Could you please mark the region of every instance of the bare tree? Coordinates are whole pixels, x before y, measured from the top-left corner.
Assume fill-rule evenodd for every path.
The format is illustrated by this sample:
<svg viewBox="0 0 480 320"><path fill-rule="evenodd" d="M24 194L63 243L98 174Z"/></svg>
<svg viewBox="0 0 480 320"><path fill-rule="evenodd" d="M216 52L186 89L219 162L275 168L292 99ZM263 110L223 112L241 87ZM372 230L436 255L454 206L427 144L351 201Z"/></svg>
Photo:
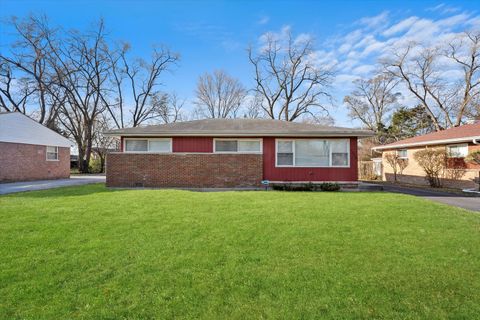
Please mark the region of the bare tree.
<svg viewBox="0 0 480 320"><path fill-rule="evenodd" d="M400 93L393 92L399 80L387 74L381 74L367 80L361 79L355 81L356 89L349 95L344 97L344 102L349 110L349 114L352 119L360 120L364 126L376 133L383 131L386 127L388 118L392 110L396 107Z"/></svg>
<svg viewBox="0 0 480 320"><path fill-rule="evenodd" d="M240 81L230 76L225 72L221 70L217 70L210 74L206 73L198 78L196 93L197 100L194 102L197 106L196 112L199 117L208 118L232 118L237 117L237 114L246 96L246 91Z"/></svg>
<svg viewBox="0 0 480 320"><path fill-rule="evenodd" d="M50 86L50 65L48 61L48 44L47 39L54 36L55 30L49 28L46 17L30 16L22 21L15 18L8 20L8 25L14 28L17 37L9 53L0 53L0 107L8 111L15 111L27 113L27 105L36 105L35 112L29 112L37 121L51 128L55 128L58 115L58 110L59 106L62 101L58 99L57 93L52 93L53 87ZM12 80L16 80L14 86Z"/></svg>
<svg viewBox="0 0 480 320"><path fill-rule="evenodd" d="M152 102L159 105L155 108L158 110L159 116L163 123L170 123L180 121L182 121L184 117L182 111L183 107L185 103L185 100L180 99L176 93L166 94L162 95L162 99L157 102Z"/></svg>
<svg viewBox="0 0 480 320"><path fill-rule="evenodd" d="M119 142L117 138L110 136L105 135L104 132L105 132L112 128L110 122L106 116L106 114L102 114L94 121L94 125L93 129L94 135L92 152L98 157L99 161L99 172L105 172L106 157L108 153L113 150L117 150Z"/></svg>
<svg viewBox="0 0 480 320"><path fill-rule="evenodd" d="M94 135L94 126L97 119L106 109L105 99L107 83L109 72L109 62L105 53L108 49L105 38L105 31L104 22L100 20L93 31L84 33L73 31L64 38L54 38L47 34L46 40L48 44L49 60L53 69L51 86L55 87L64 97L64 103L59 106L59 121L62 127L77 144L79 155L79 172L88 172L88 165L91 157Z"/></svg>
<svg viewBox="0 0 480 320"><path fill-rule="evenodd" d="M259 54L255 53L251 46L248 50L249 59L255 70L254 78L256 84L254 90L263 97L261 107L270 118L292 121L306 114L315 114L319 110L328 114L327 110L322 102L322 98L331 98L327 90L333 76L331 68L320 66L313 56L314 50L314 44L311 38L294 39L289 29L285 34L286 39L279 39L276 35L268 34L264 37L265 41L264 47L260 49Z"/></svg>
<svg viewBox="0 0 480 320"><path fill-rule="evenodd" d="M432 120L437 131L446 128L462 124L469 109L475 108L474 104L480 93L480 33L474 32L463 35L451 42L448 48L434 47L425 47L412 43L398 53L394 53L394 58L384 62L387 72L401 80L407 88L419 101L421 106ZM443 68L446 62L442 62L442 58L448 58L463 73L463 77L457 81L453 81L446 76Z"/></svg>
<svg viewBox="0 0 480 320"><path fill-rule="evenodd" d="M456 123L453 125L457 126L461 124L465 114L472 116L476 116L480 115L480 110L478 105L478 101L480 97L480 31L475 32L467 32L461 37L455 41L449 44L449 47L446 51L446 56L456 62L463 72L464 81L460 83L456 92L458 93Z"/></svg>
<svg viewBox="0 0 480 320"><path fill-rule="evenodd" d="M155 47L150 61L146 61L142 59L136 59L131 61L128 56L130 48L129 44L124 44L121 48L113 52L106 52L111 66L111 71L112 93L116 99L113 103L104 98L107 109L117 128L122 128L127 125L136 127L150 120L157 120L162 119L162 105L160 101L165 98L158 88L161 86L160 77L164 72L170 70L173 65L179 60L179 55L170 51L167 47ZM129 103L129 98L134 101Z"/></svg>

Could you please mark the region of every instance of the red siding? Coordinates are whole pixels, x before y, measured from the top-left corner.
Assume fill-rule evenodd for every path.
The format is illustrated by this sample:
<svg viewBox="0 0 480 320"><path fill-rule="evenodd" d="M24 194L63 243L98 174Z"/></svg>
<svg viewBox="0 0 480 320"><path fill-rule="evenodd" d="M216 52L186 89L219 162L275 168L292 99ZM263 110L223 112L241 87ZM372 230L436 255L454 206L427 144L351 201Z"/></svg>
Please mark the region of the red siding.
<svg viewBox="0 0 480 320"><path fill-rule="evenodd" d="M290 168L282 167L275 167L275 137L263 137L263 179L273 181L357 181L358 177L357 158L357 137L350 138L350 168L304 168L294 167ZM182 153L213 153L213 137L172 137L172 146L173 152ZM123 145L123 137L122 139L122 147Z"/></svg>
<svg viewBox="0 0 480 320"><path fill-rule="evenodd" d="M172 146L173 152L190 152L209 153L213 152L213 137L173 137Z"/></svg>
<svg viewBox="0 0 480 320"><path fill-rule="evenodd" d="M350 138L350 168L311 168L275 167L275 137L265 137L263 140L264 164L263 171L264 179L272 181L357 181L358 177L357 158L357 138Z"/></svg>

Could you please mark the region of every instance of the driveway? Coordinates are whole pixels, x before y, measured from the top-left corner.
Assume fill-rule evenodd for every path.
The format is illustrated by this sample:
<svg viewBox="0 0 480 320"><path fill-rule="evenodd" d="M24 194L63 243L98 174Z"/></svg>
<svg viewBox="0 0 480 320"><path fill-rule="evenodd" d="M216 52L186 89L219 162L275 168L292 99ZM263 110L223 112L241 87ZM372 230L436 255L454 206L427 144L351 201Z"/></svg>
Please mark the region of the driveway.
<svg viewBox="0 0 480 320"><path fill-rule="evenodd" d="M6 183L0 184L0 194L6 194L19 192L40 190L56 188L60 187L80 185L96 183L105 183L105 176L99 175L75 175L77 176L72 176L68 179L48 180L29 181L23 182Z"/></svg>
<svg viewBox="0 0 480 320"><path fill-rule="evenodd" d="M480 197L466 196L459 194L450 193L438 191L433 191L422 189L399 186L388 185L383 185L384 191L391 192L401 193L406 194L417 196L434 201L474 211L480 211Z"/></svg>

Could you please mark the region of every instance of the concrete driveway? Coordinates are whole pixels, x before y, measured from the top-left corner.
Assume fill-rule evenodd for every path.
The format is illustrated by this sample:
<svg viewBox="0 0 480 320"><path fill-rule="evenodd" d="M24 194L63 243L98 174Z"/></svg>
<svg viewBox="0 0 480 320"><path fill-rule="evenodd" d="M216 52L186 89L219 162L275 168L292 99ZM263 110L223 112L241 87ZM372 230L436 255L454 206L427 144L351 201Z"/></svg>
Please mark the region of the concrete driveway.
<svg viewBox="0 0 480 320"><path fill-rule="evenodd" d="M433 191L422 189L412 188L408 187L388 185L383 185L384 191L391 192L401 193L406 194L417 196L434 201L474 211L480 211L480 197L466 196L459 194L450 193L438 191Z"/></svg>
<svg viewBox="0 0 480 320"><path fill-rule="evenodd" d="M76 175L69 178L70 179L46 180L30 181L22 182L6 183L0 184L0 194L5 194L29 191L42 190L56 188L60 187L80 185L96 183L105 183L105 176L99 175Z"/></svg>

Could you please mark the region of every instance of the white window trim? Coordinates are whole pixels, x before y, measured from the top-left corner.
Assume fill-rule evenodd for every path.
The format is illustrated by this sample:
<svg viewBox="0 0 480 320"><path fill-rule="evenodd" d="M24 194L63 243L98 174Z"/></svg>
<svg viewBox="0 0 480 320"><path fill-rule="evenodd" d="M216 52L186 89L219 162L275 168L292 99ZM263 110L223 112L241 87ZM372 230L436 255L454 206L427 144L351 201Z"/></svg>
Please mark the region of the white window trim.
<svg viewBox="0 0 480 320"><path fill-rule="evenodd" d="M214 138L213 145L213 153L222 154L262 154L263 152L263 139L259 138L260 139L240 138ZM251 141L260 142L260 151L216 151L216 143L217 139L219 141Z"/></svg>
<svg viewBox="0 0 480 320"><path fill-rule="evenodd" d="M350 138L340 139L333 139L313 138L309 138L307 139L275 139L275 167L296 168L350 168L350 159L351 155L350 150ZM324 140L328 141L347 140L348 162L347 166L332 166L332 153L330 148L329 152L329 166L296 166L295 163L296 148L295 143L296 140ZM293 161L293 165L278 165L278 141L292 141Z"/></svg>
<svg viewBox="0 0 480 320"><path fill-rule="evenodd" d="M468 154L468 143L464 143L462 144L454 144L448 145L446 146L447 156L449 158L465 158ZM450 147L466 147L467 149L467 155L459 157L454 157L450 155Z"/></svg>
<svg viewBox="0 0 480 320"><path fill-rule="evenodd" d="M173 151L173 147L172 138L124 138L123 141L124 141L123 146L123 152L128 153L139 153L146 154L144 153L155 154L161 154L172 153ZM126 148L126 141L128 140L147 140L147 151L127 151ZM160 152L158 151L148 151L150 148L150 141L169 141L169 151Z"/></svg>
<svg viewBox="0 0 480 320"><path fill-rule="evenodd" d="M59 161L59 151L58 146L46 146L45 148L46 152L45 153L46 161ZM56 152L55 151L56 155L56 159L48 159L48 147L52 147L55 148Z"/></svg>
<svg viewBox="0 0 480 320"><path fill-rule="evenodd" d="M399 156L398 159L403 159L408 160L408 149L399 149L397 151L397 155ZM400 151L402 151L405 150L407 152L407 156L406 157L402 157L398 154L400 154Z"/></svg>

